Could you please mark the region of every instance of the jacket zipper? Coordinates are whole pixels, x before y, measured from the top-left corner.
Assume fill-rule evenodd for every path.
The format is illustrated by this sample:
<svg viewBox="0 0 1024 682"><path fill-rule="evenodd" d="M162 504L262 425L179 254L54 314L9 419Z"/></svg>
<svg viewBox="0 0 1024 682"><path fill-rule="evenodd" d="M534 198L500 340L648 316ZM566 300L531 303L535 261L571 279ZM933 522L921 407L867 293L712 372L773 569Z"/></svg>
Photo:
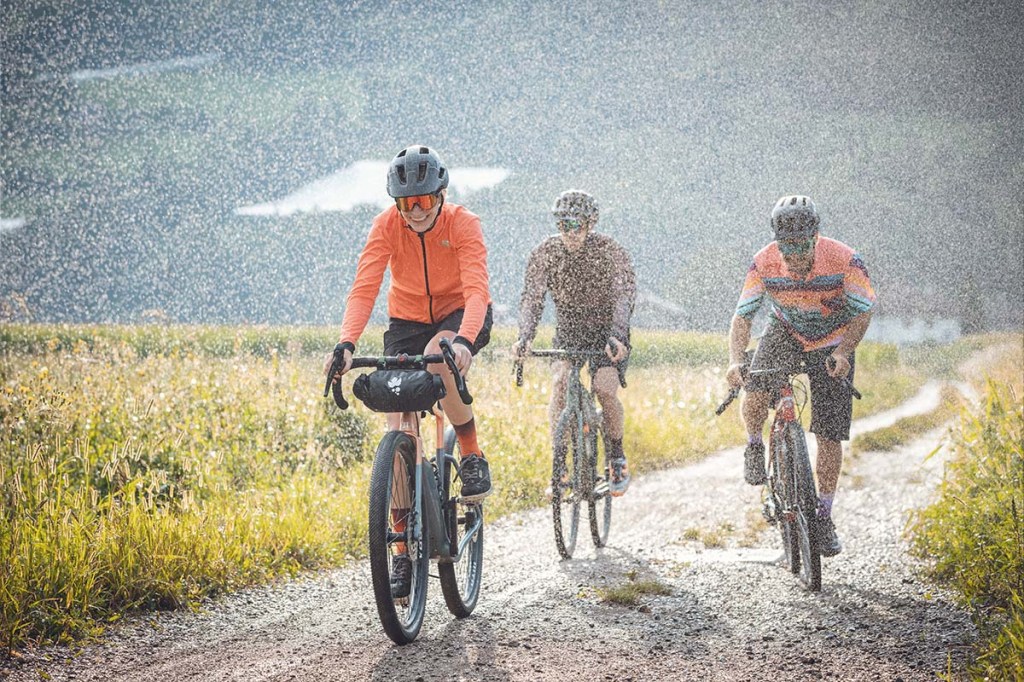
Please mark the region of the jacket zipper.
<svg viewBox="0 0 1024 682"><path fill-rule="evenodd" d="M425 242L425 237L424 233L418 233L421 244L421 246L423 257L424 277L426 293L428 298L428 310L431 322L431 324L435 324L433 312L433 302L429 284L428 265Z"/></svg>

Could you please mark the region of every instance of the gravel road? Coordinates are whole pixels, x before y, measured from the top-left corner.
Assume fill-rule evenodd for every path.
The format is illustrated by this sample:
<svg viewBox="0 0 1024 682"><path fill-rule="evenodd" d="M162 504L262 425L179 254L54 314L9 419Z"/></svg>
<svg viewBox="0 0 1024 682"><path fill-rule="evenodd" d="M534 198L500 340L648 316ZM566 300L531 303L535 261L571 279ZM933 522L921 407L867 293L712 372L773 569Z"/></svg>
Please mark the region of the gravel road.
<svg viewBox="0 0 1024 682"><path fill-rule="evenodd" d="M33 680L427 680L934 680L936 673L961 666L975 633L968 617L942 590L921 580L918 563L909 557L903 533L909 509L927 504L942 473L944 453L925 459L943 438L941 429L891 453L866 453L846 461L834 515L845 551L823 562L822 593L808 593L777 563L781 550L777 532L760 521L760 490L742 484L741 449L727 449L697 465L641 476L616 504L609 547L595 552L585 534L572 561L560 561L554 546L549 512L542 508L488 525L481 601L472 617L458 622L447 614L436 580L431 582L426 621L418 641L405 647L394 646L379 629L366 563L236 594L209 604L202 613L153 613L121 627L101 643L72 651L57 647L33 651L0 669L0 679ZM667 584L672 594L643 597L636 607L612 606L601 601L600 589L628 583L631 575ZM855 423L855 431L874 429L937 404L939 384L931 384L901 408ZM719 539L714 549L694 537Z"/></svg>

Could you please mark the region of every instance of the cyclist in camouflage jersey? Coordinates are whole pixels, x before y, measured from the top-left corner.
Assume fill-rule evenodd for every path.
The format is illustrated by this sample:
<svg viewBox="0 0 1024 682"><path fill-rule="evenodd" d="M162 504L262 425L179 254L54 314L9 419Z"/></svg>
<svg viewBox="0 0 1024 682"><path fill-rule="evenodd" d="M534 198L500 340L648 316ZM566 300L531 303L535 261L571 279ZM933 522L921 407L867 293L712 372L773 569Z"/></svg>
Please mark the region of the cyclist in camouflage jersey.
<svg viewBox="0 0 1024 682"><path fill-rule="evenodd" d="M620 385L624 386L630 348L630 322L636 294L635 274L629 254L611 237L593 232L599 213L596 201L589 193L569 189L558 197L552 210L560 233L547 238L531 253L527 267L519 314L519 338L512 347L514 357L521 358L529 351L544 308L545 293L550 293L555 306L556 320L555 346L565 349L603 351L605 355L590 360L591 386L602 408L605 445L611 466L610 487L613 495L620 496L626 491L630 478L622 443L624 428L624 411L617 394ZM553 434L556 421L564 406L569 362L555 362L554 383L549 412Z"/></svg>

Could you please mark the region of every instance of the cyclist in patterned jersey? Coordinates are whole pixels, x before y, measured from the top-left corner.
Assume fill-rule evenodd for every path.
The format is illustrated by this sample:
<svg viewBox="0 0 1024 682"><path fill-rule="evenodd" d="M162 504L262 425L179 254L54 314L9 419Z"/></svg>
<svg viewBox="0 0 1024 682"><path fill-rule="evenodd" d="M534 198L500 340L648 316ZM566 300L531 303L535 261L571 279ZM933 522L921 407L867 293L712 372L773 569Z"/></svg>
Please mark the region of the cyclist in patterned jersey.
<svg viewBox="0 0 1024 682"><path fill-rule="evenodd" d="M816 470L819 493L817 536L821 554L830 558L842 550L831 516L832 507L842 463L842 441L849 439L853 395L841 378L853 378L855 349L867 330L876 298L865 266L858 254L846 244L819 235L820 219L813 202L807 196L785 196L777 201L770 216L775 240L757 252L749 269L730 329L730 364L726 378L733 388L744 384L741 367L750 337L753 318L764 302L770 303L771 323L759 342L750 366L751 370L790 366L802 358L807 362L811 396L812 418L809 430L816 435L818 449ZM763 375L749 378L741 411L749 439L744 458L744 474L747 484L762 485L766 479L762 431L770 406L770 392L786 379L779 375Z"/></svg>
<svg viewBox="0 0 1024 682"><path fill-rule="evenodd" d="M350 370L355 346L368 323L386 269L390 267L391 283L388 293L389 326L384 334L384 355L439 354L441 337L451 338L457 367L466 376L475 355L489 342L492 320L487 255L479 218L460 205L446 202L449 173L436 151L416 144L400 151L388 166L387 191L396 203L375 217L366 243L359 257L354 281L348 294L339 342L344 348L345 365L334 380ZM446 364L438 363L427 368L442 377L448 393L440 402L456 433L462 456L460 467L461 497L469 502L482 499L492 492L489 466L478 443L472 407L462 402ZM409 557L397 554L392 571L392 591L395 597L408 596L411 568ZM388 429L399 430L401 414L387 414ZM333 352L325 363L325 375L330 369Z"/></svg>
<svg viewBox="0 0 1024 682"><path fill-rule="evenodd" d="M603 351L604 355L590 360L591 386L602 407L605 447L610 463L610 490L614 496L621 496L629 486L630 477L622 443L624 431L624 411L617 394L620 385L624 387L630 349L630 322L636 295L635 275L629 253L609 236L593 233L599 213L596 201L590 194L579 190L568 190L559 195L552 209L560 234L547 238L531 253L527 266L519 313L519 337L511 349L516 358L523 358L530 349L543 311L545 294L550 292L556 315L555 346L565 349ZM563 361L554 364L554 384L549 411L552 435L564 404L570 363Z"/></svg>

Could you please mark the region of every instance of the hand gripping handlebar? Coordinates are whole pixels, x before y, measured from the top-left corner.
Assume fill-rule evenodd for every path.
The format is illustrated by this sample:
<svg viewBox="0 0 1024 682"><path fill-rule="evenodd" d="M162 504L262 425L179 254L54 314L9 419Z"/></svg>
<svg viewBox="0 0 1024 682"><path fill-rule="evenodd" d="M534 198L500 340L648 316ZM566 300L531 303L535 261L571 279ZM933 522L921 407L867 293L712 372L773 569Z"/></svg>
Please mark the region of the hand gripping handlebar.
<svg viewBox="0 0 1024 682"><path fill-rule="evenodd" d="M441 354L423 355L400 354L396 356L353 357L351 368L404 369L425 369L427 365L443 362L448 366L453 375L458 392L464 404L472 404L473 398L469 392L464 378L459 371L455 362L455 356L451 341L443 337L440 341ZM343 410L348 408L348 403L343 394L341 378L335 379L335 375L344 368L344 345L340 343L334 349L332 362L328 372L323 395L327 398L328 392L333 393L334 402Z"/></svg>

